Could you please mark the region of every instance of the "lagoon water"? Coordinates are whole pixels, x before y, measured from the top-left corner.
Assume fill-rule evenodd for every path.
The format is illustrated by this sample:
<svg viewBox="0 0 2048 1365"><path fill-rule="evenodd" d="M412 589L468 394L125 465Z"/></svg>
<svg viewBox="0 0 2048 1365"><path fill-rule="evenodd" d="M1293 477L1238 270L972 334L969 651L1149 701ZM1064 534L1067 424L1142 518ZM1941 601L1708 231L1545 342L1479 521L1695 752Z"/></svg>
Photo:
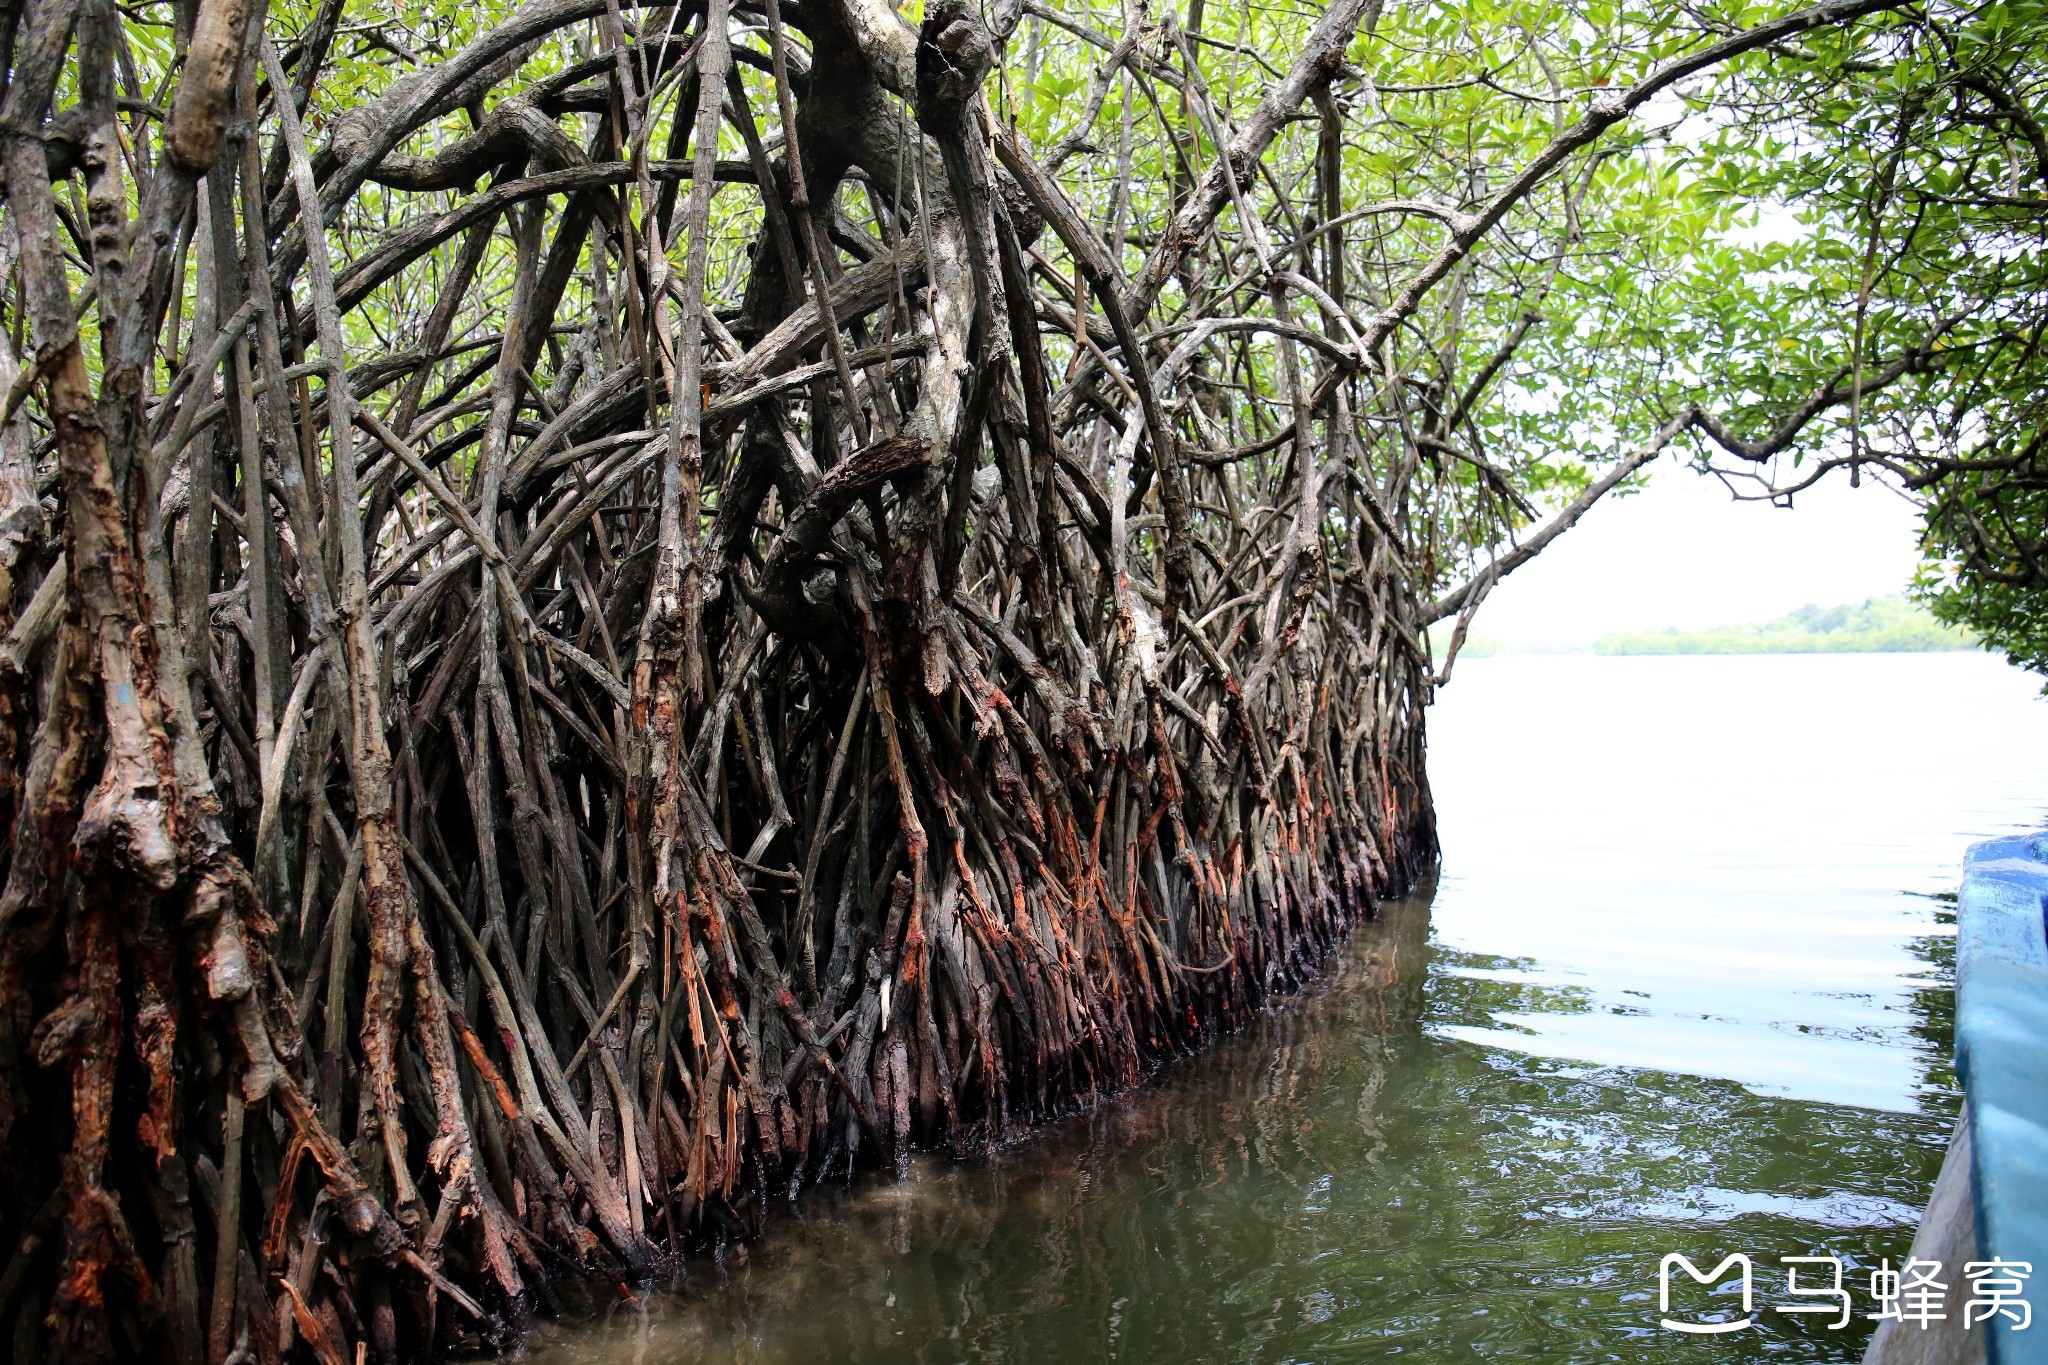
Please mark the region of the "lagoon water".
<svg viewBox="0 0 2048 1365"><path fill-rule="evenodd" d="M2048 823L2048 709L2034 680L1983 654L1644 658L1506 656L1461 662L1431 722L1431 767L1445 847L1441 877L1360 929L1318 985L1202 1055L1170 1064L1144 1089L1038 1133L986 1162L917 1161L906 1178L806 1190L755 1245L696 1263L673 1289L576 1323L544 1325L524 1353L539 1362L1096 1361L1855 1361L1867 1339L1870 1267L1903 1258L1958 1104L1947 1060L1952 1012L1953 888L1969 841ZM1685 1252L1704 1269L1738 1251L1756 1264L1754 1326L1717 1337L1685 1337L1659 1328L1658 1261ZM1785 1314L1784 1256L1839 1257L1857 1317ZM1673 1313L1694 1319L1739 1315L1733 1271L1715 1294L1684 1280ZM1809 1263L1802 1286L1831 1278Z"/></svg>

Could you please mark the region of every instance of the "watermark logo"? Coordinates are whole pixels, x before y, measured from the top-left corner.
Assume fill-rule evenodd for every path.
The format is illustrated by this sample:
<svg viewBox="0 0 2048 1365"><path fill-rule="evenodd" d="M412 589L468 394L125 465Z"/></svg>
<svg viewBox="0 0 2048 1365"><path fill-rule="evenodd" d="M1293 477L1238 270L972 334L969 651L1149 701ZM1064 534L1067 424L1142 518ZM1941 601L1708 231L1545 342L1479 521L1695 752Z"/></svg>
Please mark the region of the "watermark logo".
<svg viewBox="0 0 2048 1365"><path fill-rule="evenodd" d="M1658 1269L1660 1322L1665 1330L1696 1335L1716 1335L1740 1331L1755 1326L1754 1266L1748 1254L1731 1253L1705 1272L1682 1253L1669 1253L1660 1260ZM1948 1320L1950 1284L1940 1261L1912 1257L1898 1270L1885 1258L1869 1276L1868 1291L1876 1311L1865 1314L1868 1319L1926 1328ZM2031 1325L2031 1308L2023 1295L2033 1268L2029 1262L1992 1260L1967 1262L1961 1271L1969 1291L1960 1316L1964 1327L1977 1327L2003 1318L2008 1331L2024 1330ZM1822 1326L1831 1331L1847 1328L1855 1313L1840 1257L1808 1255L1779 1257L1785 1271L1784 1302L1769 1307L1787 1315L1833 1315ZM1671 1317L1673 1270L1680 1270L1695 1283L1721 1289L1730 1270L1738 1270L1742 1317L1723 1321L1692 1321Z"/></svg>
<svg viewBox="0 0 2048 1365"><path fill-rule="evenodd" d="M1668 1330L1692 1334L1722 1334L1746 1329L1752 1325L1753 1265L1747 1254L1735 1253L1726 1257L1710 1271L1702 1273L1688 1257L1678 1253L1664 1256L1659 1266L1660 1312L1670 1313L1671 1280L1669 1275L1674 1267L1682 1268L1697 1284L1715 1285L1730 1267L1740 1265L1743 1318L1726 1322L1683 1322L1664 1316L1660 1324Z"/></svg>

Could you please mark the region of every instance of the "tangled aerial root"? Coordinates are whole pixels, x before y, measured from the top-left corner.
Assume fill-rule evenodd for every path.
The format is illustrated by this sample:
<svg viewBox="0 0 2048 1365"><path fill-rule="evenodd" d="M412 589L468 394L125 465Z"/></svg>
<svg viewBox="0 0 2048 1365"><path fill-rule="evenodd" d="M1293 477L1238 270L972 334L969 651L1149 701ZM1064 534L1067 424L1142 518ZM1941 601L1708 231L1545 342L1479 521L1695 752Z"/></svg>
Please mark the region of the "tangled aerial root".
<svg viewBox="0 0 2048 1365"><path fill-rule="evenodd" d="M1046 158L990 127L981 84L1008 19L933 0L920 35L865 0L794 1L719 1L622 15L595 0L538 0L308 136L300 110L328 66L342 5L328 0L289 43L237 0L178 8L182 62L166 109L125 93L133 56L108 0L19 6L0 139L30 355L7 353L0 449L0 807L12 848L0 904L1 1326L15 1358L348 1361L507 1343L553 1275L647 1276L701 1237L745 1229L792 1178L938 1147L963 1151L1120 1086L1310 974L1343 929L1435 855L1420 726L1430 680L1406 567L1383 525L1412 466L1375 473L1345 397L1365 357L1288 319L1287 289L1342 307L1342 279L1272 284L1277 315L1205 292L1163 331L1142 332L1179 271L1224 260L1213 223L1242 186L1217 168L1189 183L1151 265L1129 282ZM1365 6L1339 0L1230 146L1240 179L1330 76ZM51 181L83 176L88 281L53 243L81 229ZM465 108L468 135L415 155L421 129ZM80 339L81 296L98 312L98 367ZM836 207L852 184L868 191L866 227ZM408 194L430 206L370 232ZM78 102L51 109L67 60Z"/></svg>

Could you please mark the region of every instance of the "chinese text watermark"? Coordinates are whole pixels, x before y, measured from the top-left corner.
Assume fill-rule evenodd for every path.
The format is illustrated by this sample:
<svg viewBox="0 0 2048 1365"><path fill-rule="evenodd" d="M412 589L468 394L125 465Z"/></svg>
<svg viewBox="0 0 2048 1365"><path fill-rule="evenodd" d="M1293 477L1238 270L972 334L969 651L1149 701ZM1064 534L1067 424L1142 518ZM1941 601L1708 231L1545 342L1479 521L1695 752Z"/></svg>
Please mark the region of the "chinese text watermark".
<svg viewBox="0 0 2048 1365"><path fill-rule="evenodd" d="M1684 1254L1672 1253L1662 1257L1658 1269L1660 1325L1668 1331L1699 1335L1727 1334L1750 1328L1757 1322L1754 1262L1744 1253L1729 1254L1704 1272ZM1940 1261L1912 1257L1898 1270L1886 1258L1868 1276L1867 1292L1876 1310L1863 1316L1924 1329L1949 1319L1951 1284ZM1784 1272L1783 1302L1767 1305L1769 1310L1791 1315L1830 1315L1821 1325L1829 1331L1848 1327L1856 1313L1841 1258L1822 1254L1778 1257ZM2002 1319L2008 1330L2023 1330L2031 1325L2031 1308L2023 1295L2032 1270L2030 1262L1995 1260L1965 1262L1960 1271L1968 1290L1959 1310L1963 1327L1977 1327ZM1700 1321L1672 1316L1673 1271L1724 1293L1739 1290L1742 1316ZM1724 1281L1732 1270L1739 1278Z"/></svg>

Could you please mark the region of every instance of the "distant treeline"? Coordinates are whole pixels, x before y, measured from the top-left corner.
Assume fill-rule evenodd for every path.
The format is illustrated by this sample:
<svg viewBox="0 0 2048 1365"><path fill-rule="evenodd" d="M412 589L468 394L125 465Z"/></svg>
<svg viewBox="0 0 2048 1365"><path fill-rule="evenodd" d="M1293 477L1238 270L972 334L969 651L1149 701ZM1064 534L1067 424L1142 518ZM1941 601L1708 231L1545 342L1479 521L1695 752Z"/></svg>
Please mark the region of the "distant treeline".
<svg viewBox="0 0 2048 1365"><path fill-rule="evenodd" d="M1967 632L1941 623L1920 605L1901 596L1870 599L1861 604L1824 608L1808 604L1769 622L1693 631L1672 628L1659 631L1609 633L1595 641L1595 653L1605 655L1738 654L1849 652L1936 652L1979 648L1979 641Z"/></svg>

